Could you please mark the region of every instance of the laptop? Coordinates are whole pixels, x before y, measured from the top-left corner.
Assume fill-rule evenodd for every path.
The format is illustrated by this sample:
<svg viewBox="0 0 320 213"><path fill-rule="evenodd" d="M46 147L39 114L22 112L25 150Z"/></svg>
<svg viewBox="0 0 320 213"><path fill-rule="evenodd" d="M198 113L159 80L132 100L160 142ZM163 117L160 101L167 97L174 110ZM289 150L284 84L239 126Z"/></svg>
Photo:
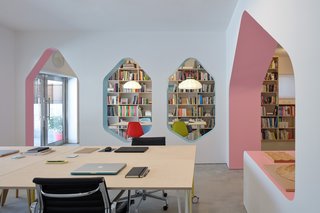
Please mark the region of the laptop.
<svg viewBox="0 0 320 213"><path fill-rule="evenodd" d="M19 150L0 150L0 157L3 157L9 155L14 154L19 152Z"/></svg>
<svg viewBox="0 0 320 213"><path fill-rule="evenodd" d="M142 147L138 146L127 146L125 147L121 147L115 150L114 152L119 153L142 153L146 151L146 149L147 151L149 147L145 146Z"/></svg>
<svg viewBox="0 0 320 213"><path fill-rule="evenodd" d="M119 173L122 169L126 167L126 163L88 163L90 164L85 164L78 168L72 171L71 170L71 175L115 175Z"/></svg>

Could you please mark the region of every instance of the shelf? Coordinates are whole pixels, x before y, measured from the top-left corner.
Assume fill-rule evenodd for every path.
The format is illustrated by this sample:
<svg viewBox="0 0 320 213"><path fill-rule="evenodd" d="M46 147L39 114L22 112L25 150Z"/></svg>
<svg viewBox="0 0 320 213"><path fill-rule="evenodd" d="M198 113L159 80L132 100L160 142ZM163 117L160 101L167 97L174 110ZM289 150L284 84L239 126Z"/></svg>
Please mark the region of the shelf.
<svg viewBox="0 0 320 213"><path fill-rule="evenodd" d="M103 105L104 109L103 122L104 127L106 130L110 129L110 131L116 132L119 137L122 138L127 139L124 130L128 127L120 125L115 128L108 125L114 123L119 123L122 121L126 122L135 121L139 121L140 118L151 118L151 116L143 116L146 114L151 114L152 100L152 81L150 78L140 66L131 59L127 58L122 61L123 63L117 69L110 73L104 78L103 87L104 87L103 94L104 100ZM128 89L123 89L123 84L132 80L139 82L143 88L134 90ZM124 66L133 66L131 67L122 67Z"/></svg>
<svg viewBox="0 0 320 213"><path fill-rule="evenodd" d="M262 150L280 150L286 148L290 149L294 148L294 139L280 139L280 137L285 138L295 138L295 133L294 120L294 116L290 115L290 112L294 112L294 104L292 104L290 108L285 106L290 106L290 104L279 104L280 100L279 98L278 73L278 66L274 66L276 67L269 68L266 74L265 79L263 82L261 93L261 109L262 107L261 123L265 126L272 125L277 127L261 127L261 132L262 138L269 138L267 139L261 139L262 145ZM278 65L279 57L273 57L271 64ZM292 127L280 128L278 125L283 126L290 126ZM287 115L278 115L281 113ZM273 113L268 115L265 113Z"/></svg>
<svg viewBox="0 0 320 213"><path fill-rule="evenodd" d="M262 140L263 143L283 143L287 142L294 143L295 141L295 139L278 139L274 140Z"/></svg>

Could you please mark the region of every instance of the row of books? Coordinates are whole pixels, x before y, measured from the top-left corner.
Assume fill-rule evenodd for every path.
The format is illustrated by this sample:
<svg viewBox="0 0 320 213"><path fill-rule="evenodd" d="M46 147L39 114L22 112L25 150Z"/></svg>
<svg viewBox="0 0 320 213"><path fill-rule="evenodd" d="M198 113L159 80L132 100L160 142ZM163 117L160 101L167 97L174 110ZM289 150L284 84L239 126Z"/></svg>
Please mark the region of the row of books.
<svg viewBox="0 0 320 213"><path fill-rule="evenodd" d="M279 114L279 116L295 116L295 106L291 105L293 106L279 106L278 112Z"/></svg>
<svg viewBox="0 0 320 213"><path fill-rule="evenodd" d="M274 72L267 72L265 78L265 80L278 80L278 73Z"/></svg>
<svg viewBox="0 0 320 213"><path fill-rule="evenodd" d="M118 107L112 106L108 106L107 111L107 115L110 116L117 116L118 115L117 108Z"/></svg>
<svg viewBox="0 0 320 213"><path fill-rule="evenodd" d="M203 97L202 95L198 95L197 97L179 97L179 99L178 103L181 104L213 104L213 97L206 97L208 96ZM174 96L173 97L174 99Z"/></svg>
<svg viewBox="0 0 320 213"><path fill-rule="evenodd" d="M171 75L169 79L174 81L181 80L186 80L188 78L198 79L197 78L196 72L195 72L191 70L191 71L186 70L184 71L178 71L172 75Z"/></svg>
<svg viewBox="0 0 320 213"><path fill-rule="evenodd" d="M277 102L277 97L275 96L261 96L261 104L276 104Z"/></svg>
<svg viewBox="0 0 320 213"><path fill-rule="evenodd" d="M269 107L267 108L264 106L262 106L261 111L261 115L264 116L276 116L277 114L277 106L273 106L275 107L270 109Z"/></svg>
<svg viewBox="0 0 320 213"><path fill-rule="evenodd" d="M277 139L276 134L276 132L268 130L263 130L262 133L262 139L265 140L275 140Z"/></svg>
<svg viewBox="0 0 320 213"><path fill-rule="evenodd" d="M279 133L279 138L283 140L286 140L295 139L294 135L294 131L280 130Z"/></svg>
<svg viewBox="0 0 320 213"><path fill-rule="evenodd" d="M213 80L213 79L209 73L205 72L200 72L199 70L198 74L198 78L196 79L206 81Z"/></svg>
<svg viewBox="0 0 320 213"><path fill-rule="evenodd" d="M295 127L295 119L292 117L279 117L279 128L284 128ZM280 126L280 123L284 123L282 125L284 126Z"/></svg>
<svg viewBox="0 0 320 213"><path fill-rule="evenodd" d="M277 90L277 85L275 84L265 84L267 85L263 85L262 88L262 92L276 92Z"/></svg>
<svg viewBox="0 0 320 213"><path fill-rule="evenodd" d="M109 81L109 85L107 89L108 92L118 92L119 90L119 84L117 83L110 83Z"/></svg>
<svg viewBox="0 0 320 213"><path fill-rule="evenodd" d="M120 80L125 80L123 81L134 80L139 80L138 77L138 73L133 71L120 71L119 81Z"/></svg>
<svg viewBox="0 0 320 213"><path fill-rule="evenodd" d="M118 115L123 117L130 116L138 116L138 107L136 106L118 106Z"/></svg>
<svg viewBox="0 0 320 213"><path fill-rule="evenodd" d="M118 72L116 72L112 74L109 78L109 80L118 80Z"/></svg>
<svg viewBox="0 0 320 213"><path fill-rule="evenodd" d="M289 128L289 122L283 121L279 121L279 128Z"/></svg>
<svg viewBox="0 0 320 213"><path fill-rule="evenodd" d="M178 108L177 112L175 108L173 111L173 115L175 116L182 117L189 117L187 116L192 117L190 116L195 117L199 116L197 117L205 116L205 114L209 115L204 111L203 107L198 107L194 106L190 108Z"/></svg>
<svg viewBox="0 0 320 213"><path fill-rule="evenodd" d="M118 104L118 96L108 96L107 100L107 104L110 105L114 105Z"/></svg>
<svg viewBox="0 0 320 213"><path fill-rule="evenodd" d="M264 128L277 128L278 126L278 119L276 118L262 118L261 121L261 127Z"/></svg>

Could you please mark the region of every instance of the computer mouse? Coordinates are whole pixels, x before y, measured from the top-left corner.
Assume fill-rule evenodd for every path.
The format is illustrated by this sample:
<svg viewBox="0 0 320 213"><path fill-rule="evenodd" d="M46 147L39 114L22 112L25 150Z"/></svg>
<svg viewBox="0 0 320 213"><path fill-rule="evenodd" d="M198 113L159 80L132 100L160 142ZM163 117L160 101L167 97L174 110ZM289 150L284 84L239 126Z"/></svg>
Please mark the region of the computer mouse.
<svg viewBox="0 0 320 213"><path fill-rule="evenodd" d="M112 151L112 147L107 147L103 150L106 152L108 152Z"/></svg>

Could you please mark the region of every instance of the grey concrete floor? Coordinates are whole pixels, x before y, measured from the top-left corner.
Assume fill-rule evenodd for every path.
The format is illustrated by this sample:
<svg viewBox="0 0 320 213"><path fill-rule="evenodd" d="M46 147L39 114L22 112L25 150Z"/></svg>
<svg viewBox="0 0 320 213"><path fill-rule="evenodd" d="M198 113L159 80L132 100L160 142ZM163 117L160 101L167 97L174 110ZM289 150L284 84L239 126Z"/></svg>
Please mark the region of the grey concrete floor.
<svg viewBox="0 0 320 213"><path fill-rule="evenodd" d="M243 170L229 170L225 164L199 164L195 166L195 193L200 199L198 203L193 205L193 213L246 213L243 203ZM28 209L26 195L26 190L19 190L20 195L19 198L15 198L15 190L10 190L8 196L7 200L4 206L0 208L0 213L23 213L28 212ZM152 199L148 199L142 202L138 213L162 212L163 203L164 202ZM168 194L168 203L169 207L166 213L178 212L177 203L177 191L166 191ZM182 211L184 202L183 193L178 193L181 201Z"/></svg>

